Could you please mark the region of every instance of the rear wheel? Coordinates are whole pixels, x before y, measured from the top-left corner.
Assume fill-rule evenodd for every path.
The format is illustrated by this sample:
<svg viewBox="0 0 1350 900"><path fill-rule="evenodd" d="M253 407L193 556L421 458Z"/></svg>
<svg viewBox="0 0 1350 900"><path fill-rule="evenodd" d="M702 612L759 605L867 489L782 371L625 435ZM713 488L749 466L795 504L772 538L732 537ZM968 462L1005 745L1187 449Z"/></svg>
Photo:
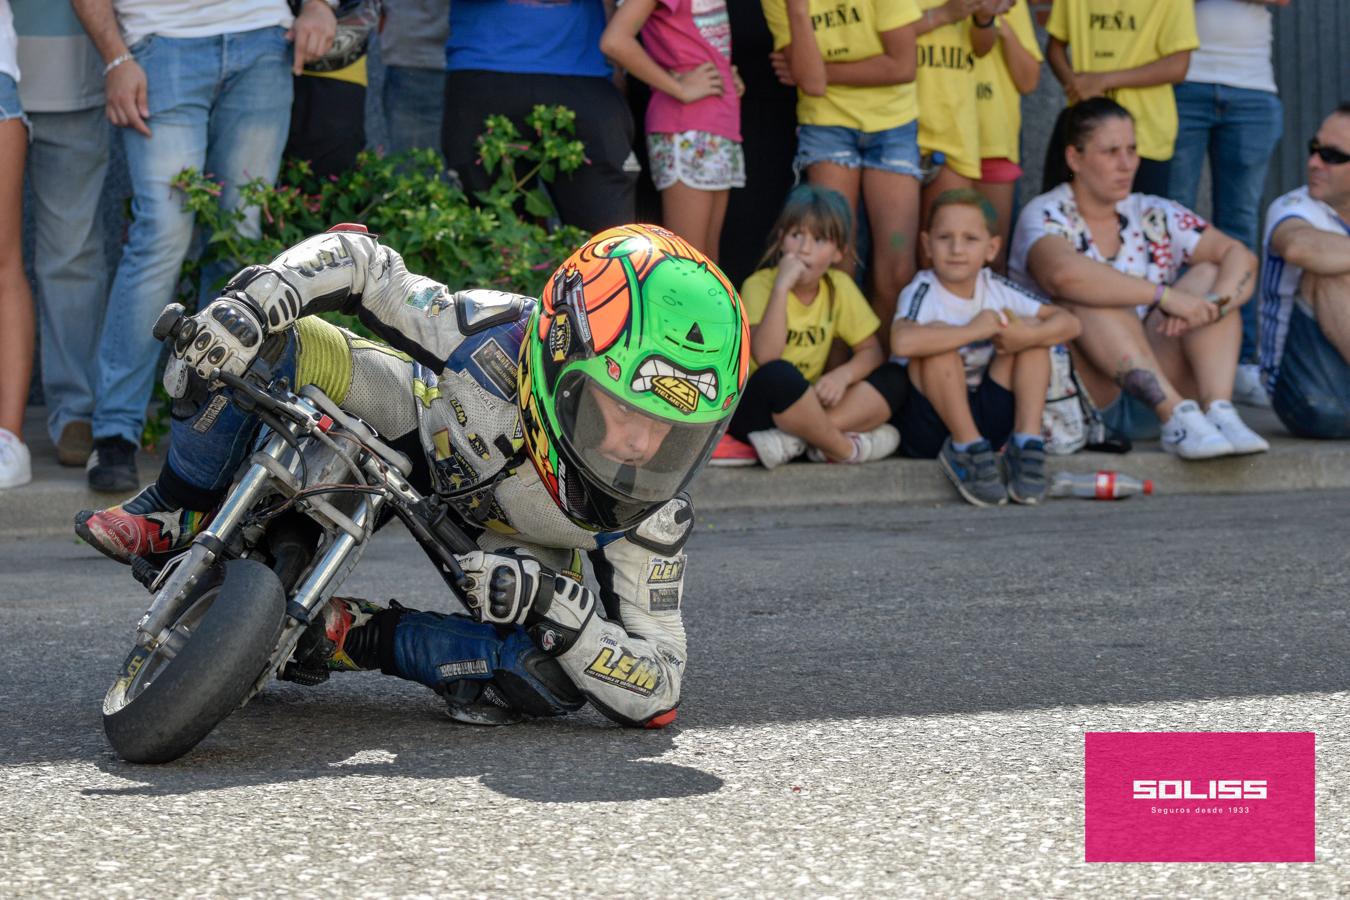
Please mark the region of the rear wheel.
<svg viewBox="0 0 1350 900"><path fill-rule="evenodd" d="M113 748L125 761L141 763L165 763L185 754L238 706L268 662L282 630L286 600L282 585L274 571L254 560L238 559L217 567L202 583L172 627L170 639L154 650L141 646L134 648L104 700L104 729Z"/></svg>

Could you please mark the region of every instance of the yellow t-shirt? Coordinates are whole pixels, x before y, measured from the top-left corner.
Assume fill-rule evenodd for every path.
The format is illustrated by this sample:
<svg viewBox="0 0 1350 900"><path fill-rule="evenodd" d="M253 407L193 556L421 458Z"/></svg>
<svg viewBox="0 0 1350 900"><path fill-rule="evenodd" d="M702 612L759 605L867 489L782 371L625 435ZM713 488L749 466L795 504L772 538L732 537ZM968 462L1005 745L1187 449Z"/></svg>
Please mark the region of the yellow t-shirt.
<svg viewBox="0 0 1350 900"><path fill-rule="evenodd" d="M826 63L854 62L880 55L884 52L880 33L903 27L918 20L921 14L914 0L810 0L809 6L816 43ZM824 97L812 97L798 91L797 119L799 124L849 127L865 132L879 132L907 124L918 117L915 84L883 86L828 85ZM792 43L785 0L761 0L764 16L773 36L774 50L779 51Z"/></svg>
<svg viewBox="0 0 1350 900"><path fill-rule="evenodd" d="M790 291L787 304L787 340L781 358L793 364L809 382L814 383L824 372L833 339L837 337L853 347L877 331L880 321L850 276L839 270L831 269L826 272L815 298L810 304L803 304ZM741 295L751 327L761 322L770 299L778 268L773 267L756 271L742 284Z"/></svg>
<svg viewBox="0 0 1350 900"><path fill-rule="evenodd" d="M969 32L971 19L967 17L959 21L933 30L919 37L917 79L920 112L918 141L922 153L940 151L946 155L945 164L957 173L978 180L981 174L980 140L975 97L975 58ZM918 0L924 10L942 6L946 0Z"/></svg>
<svg viewBox="0 0 1350 900"><path fill-rule="evenodd" d="M1074 72L1103 72L1140 67L1173 53L1199 48L1193 0L1055 0L1046 28L1049 34L1068 45ZM1178 124L1172 84L1139 88L1124 88L1109 94L1134 116L1139 155L1164 162L1172 157Z"/></svg>
<svg viewBox="0 0 1350 900"><path fill-rule="evenodd" d="M1007 66L1000 41L991 52L975 61L976 96L980 141L980 154L983 159L1008 159L1015 163L1020 162L1021 98ZM1018 41L1038 62L1043 60L1026 2L1020 0L1003 16Z"/></svg>

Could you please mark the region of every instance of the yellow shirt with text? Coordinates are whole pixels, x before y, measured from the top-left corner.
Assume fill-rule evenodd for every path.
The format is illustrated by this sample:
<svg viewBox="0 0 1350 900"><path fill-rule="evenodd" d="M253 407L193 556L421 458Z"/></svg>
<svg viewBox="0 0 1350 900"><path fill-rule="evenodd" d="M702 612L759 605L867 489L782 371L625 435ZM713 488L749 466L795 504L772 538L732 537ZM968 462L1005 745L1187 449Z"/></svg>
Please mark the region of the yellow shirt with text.
<svg viewBox="0 0 1350 900"><path fill-rule="evenodd" d="M855 62L881 55L884 49L880 34L909 25L919 19L920 11L914 0L810 0L809 7L816 43L825 63ZM799 124L849 127L865 132L880 132L907 124L918 116L915 84L906 84L879 86L828 84L824 96L814 97L798 91L797 119ZM772 34L775 52L792 43L785 0L762 0L763 13Z"/></svg>
<svg viewBox="0 0 1350 900"><path fill-rule="evenodd" d="M1074 72L1107 72L1138 67L1179 52L1199 48L1194 11L1194 0L1055 0L1046 28L1049 34L1068 45ZM1172 157L1179 122L1171 83L1143 88L1124 88L1108 94L1134 116L1139 155L1164 162Z"/></svg>
<svg viewBox="0 0 1350 900"><path fill-rule="evenodd" d="M1010 74L1000 39L991 52L975 61L976 95L980 141L980 156L984 159L1007 159L1015 163L1020 162L1021 96ZM1019 44L1039 62L1044 60L1037 42L1033 24L1025 0L1019 0L1002 18L1008 24Z"/></svg>
<svg viewBox="0 0 1350 900"><path fill-rule="evenodd" d="M786 307L787 339L781 358L793 364L809 382L814 383L824 372L833 339L837 336L852 348L879 329L880 321L851 277L840 270L829 269L823 277L815 298L810 304L804 304L790 291ZM741 295L751 327L762 322L778 270L775 266L755 272L742 284ZM758 366L752 361L752 370Z"/></svg>
<svg viewBox="0 0 1350 900"><path fill-rule="evenodd" d="M970 36L971 20L967 17L959 21L933 30L918 37L919 146L923 153L942 152L946 157L945 164L957 173L978 180L981 174L979 126L976 107L975 58ZM947 0L920 0L920 7L926 10L942 6Z"/></svg>

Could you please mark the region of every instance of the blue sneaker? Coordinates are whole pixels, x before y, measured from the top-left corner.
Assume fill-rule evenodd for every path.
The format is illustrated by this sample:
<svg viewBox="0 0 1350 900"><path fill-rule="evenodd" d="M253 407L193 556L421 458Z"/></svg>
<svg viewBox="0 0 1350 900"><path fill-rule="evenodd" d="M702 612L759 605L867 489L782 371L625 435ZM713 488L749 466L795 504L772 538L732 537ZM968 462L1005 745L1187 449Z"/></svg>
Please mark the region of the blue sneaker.
<svg viewBox="0 0 1350 900"><path fill-rule="evenodd" d="M952 439L949 435L942 446L938 456L938 461L943 471L964 499L971 504L983 507L1005 505L1008 498L999 473L998 459L988 441L981 439L962 452L955 449Z"/></svg>
<svg viewBox="0 0 1350 900"><path fill-rule="evenodd" d="M1019 504L1036 505L1044 501L1048 486L1044 468L1046 456L1044 442L1037 439L1027 441L1021 448L1010 442L1003 455L1003 459L1007 480L1007 492L1010 499Z"/></svg>

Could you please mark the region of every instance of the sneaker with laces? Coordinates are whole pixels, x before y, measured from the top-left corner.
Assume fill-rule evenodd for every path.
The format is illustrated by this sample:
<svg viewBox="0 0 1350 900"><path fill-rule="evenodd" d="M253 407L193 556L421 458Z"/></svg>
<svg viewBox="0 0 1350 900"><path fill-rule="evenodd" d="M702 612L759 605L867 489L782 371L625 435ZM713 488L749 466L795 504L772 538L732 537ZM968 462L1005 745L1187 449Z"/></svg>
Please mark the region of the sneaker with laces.
<svg viewBox="0 0 1350 900"><path fill-rule="evenodd" d="M1219 400L1212 403L1205 414L1206 419L1229 441L1235 454L1249 454L1269 451L1270 446L1268 442L1244 423L1231 402Z"/></svg>
<svg viewBox="0 0 1350 900"><path fill-rule="evenodd" d="M1234 453L1233 444L1206 418L1195 401L1185 400L1176 406L1171 417L1161 427L1161 446L1166 451L1188 460L1209 459Z"/></svg>
<svg viewBox="0 0 1350 900"><path fill-rule="evenodd" d="M808 449L805 441L780 429L775 428L749 433L748 438L760 462L767 469L772 469L802 455Z"/></svg>
<svg viewBox="0 0 1350 900"><path fill-rule="evenodd" d="M137 445L118 437L95 439L94 448L86 465L88 482L92 490L103 492L123 492L136 490L140 485L135 463Z"/></svg>
<svg viewBox="0 0 1350 900"><path fill-rule="evenodd" d="M75 518L75 530L78 536L111 559L129 564L133 557L171 553L186 547L208 522L209 514L202 512L173 508L162 498L157 485L150 485L122 504L103 510L83 510Z"/></svg>
<svg viewBox="0 0 1350 900"><path fill-rule="evenodd" d="M812 446L807 453L807 458L813 462L853 464L865 463L887 458L895 452L900 442L900 434L894 426L885 424L865 433L845 432L855 446L853 456L845 460L832 460L818 448Z"/></svg>
<svg viewBox="0 0 1350 900"><path fill-rule="evenodd" d="M1037 505L1043 501L1049 488L1044 469L1046 457L1044 441L1033 438L1020 447L1011 441L1003 454L1003 461L1007 479L1007 492L1010 499L1018 504Z"/></svg>
<svg viewBox="0 0 1350 900"><path fill-rule="evenodd" d="M6 429L0 428L0 489L17 487L28 483L32 480L31 463L31 455L27 445L14 434Z"/></svg>
<svg viewBox="0 0 1350 900"><path fill-rule="evenodd" d="M989 442L982 438L963 452L956 449L949 435L942 446L938 456L938 461L943 471L964 499L974 505L983 507L1004 505L1007 501L1007 492L1000 478L998 460Z"/></svg>
<svg viewBox="0 0 1350 900"><path fill-rule="evenodd" d="M758 463L758 457L753 446L737 439L730 434L726 434L721 438L714 451L708 465L714 467L733 467L752 466Z"/></svg>
<svg viewBox="0 0 1350 900"><path fill-rule="evenodd" d="M1233 393L1233 401L1240 404L1260 408L1269 408L1272 404L1265 388L1260 368L1257 364L1239 364L1235 379Z"/></svg>

